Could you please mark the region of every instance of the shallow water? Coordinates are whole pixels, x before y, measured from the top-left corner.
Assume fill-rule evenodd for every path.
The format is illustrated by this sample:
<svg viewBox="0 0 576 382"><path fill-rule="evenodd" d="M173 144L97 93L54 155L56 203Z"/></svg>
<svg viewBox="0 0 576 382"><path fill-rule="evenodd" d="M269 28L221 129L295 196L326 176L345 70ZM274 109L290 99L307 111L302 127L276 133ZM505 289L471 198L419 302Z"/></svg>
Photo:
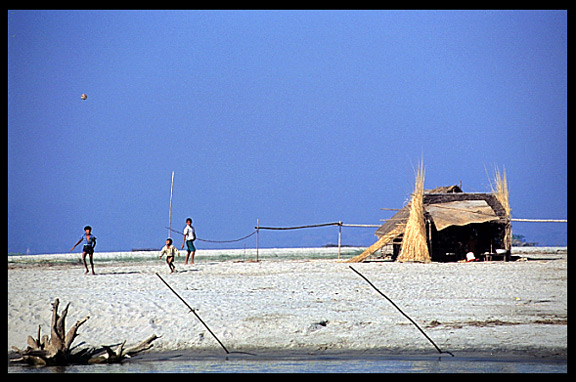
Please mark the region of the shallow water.
<svg viewBox="0 0 576 382"><path fill-rule="evenodd" d="M503 358L488 356L409 356L335 356L285 357L279 356L267 357L240 355L193 357L180 354L169 356L148 355L113 365L91 365L41 368L25 366L9 366L8 373L182 373L567 373L567 358L507 357Z"/></svg>

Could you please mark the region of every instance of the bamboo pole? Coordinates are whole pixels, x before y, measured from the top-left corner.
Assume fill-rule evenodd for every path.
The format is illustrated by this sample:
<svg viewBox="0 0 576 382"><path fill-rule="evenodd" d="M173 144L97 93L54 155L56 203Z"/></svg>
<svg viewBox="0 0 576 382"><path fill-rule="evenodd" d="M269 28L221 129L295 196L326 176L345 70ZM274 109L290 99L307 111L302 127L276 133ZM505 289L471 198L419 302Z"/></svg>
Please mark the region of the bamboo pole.
<svg viewBox="0 0 576 382"><path fill-rule="evenodd" d="M340 220L339 225L338 242L338 260L340 259L341 251L341 233L342 223Z"/></svg>
<svg viewBox="0 0 576 382"><path fill-rule="evenodd" d="M230 353L226 347L224 345L207 325L192 307L173 289L157 272L156 274L161 281L183 302L186 306L196 317L203 325L214 338L223 349L228 355Z"/></svg>
<svg viewBox="0 0 576 382"><path fill-rule="evenodd" d="M440 354L450 354L453 358L454 356L450 351L442 351L436 344L424 331L416 322L403 311L387 296L382 292L369 280L363 275L355 269L350 266L348 267L362 278L375 290L381 295L385 298L405 317L422 333L425 337L436 349Z"/></svg>
<svg viewBox="0 0 576 382"><path fill-rule="evenodd" d="M170 201L169 220L169 225L168 229L169 229L168 233L168 237L171 237L170 232L171 234L171 226L172 208L173 189L174 177L174 171L172 171L171 191L170 197Z"/></svg>
<svg viewBox="0 0 576 382"><path fill-rule="evenodd" d="M256 262L260 261L259 260L258 255L259 257L259 220L257 217L256 235Z"/></svg>

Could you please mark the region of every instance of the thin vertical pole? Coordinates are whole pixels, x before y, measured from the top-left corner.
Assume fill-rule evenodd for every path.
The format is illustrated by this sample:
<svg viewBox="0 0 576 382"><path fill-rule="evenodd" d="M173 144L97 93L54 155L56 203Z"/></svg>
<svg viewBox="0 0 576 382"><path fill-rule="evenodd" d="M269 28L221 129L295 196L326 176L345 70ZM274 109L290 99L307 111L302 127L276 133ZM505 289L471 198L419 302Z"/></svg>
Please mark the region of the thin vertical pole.
<svg viewBox="0 0 576 382"><path fill-rule="evenodd" d="M172 207L173 190L174 176L174 171L172 171L171 191L170 197L170 201L169 220L169 228L168 237L171 237L171 225Z"/></svg>
<svg viewBox="0 0 576 382"><path fill-rule="evenodd" d="M342 222L340 221L338 225L339 226L338 241L338 259L340 259L341 251L341 234Z"/></svg>
<svg viewBox="0 0 576 382"><path fill-rule="evenodd" d="M432 237L431 222L428 218L427 220L428 236L428 237L429 252L432 257L433 252Z"/></svg>
<svg viewBox="0 0 576 382"><path fill-rule="evenodd" d="M256 262L260 261L259 260L258 258L259 252L259 219L257 219L256 234Z"/></svg>

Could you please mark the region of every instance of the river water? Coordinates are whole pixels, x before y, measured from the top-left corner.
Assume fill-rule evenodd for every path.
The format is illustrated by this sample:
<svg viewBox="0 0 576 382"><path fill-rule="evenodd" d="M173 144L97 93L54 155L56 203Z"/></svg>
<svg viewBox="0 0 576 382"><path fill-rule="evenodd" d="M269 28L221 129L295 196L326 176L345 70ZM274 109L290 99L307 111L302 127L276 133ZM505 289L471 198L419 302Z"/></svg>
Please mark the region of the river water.
<svg viewBox="0 0 576 382"><path fill-rule="evenodd" d="M567 373L567 359L554 357L543 358L514 356L506 357L495 357L487 355L456 355L452 357L448 355L418 355L380 356L376 355L362 356L333 355L291 356L267 356L239 354L199 356L179 352L167 354L155 353L136 357L121 364L103 365L87 365L60 367L49 367L39 368L27 366L13 365L8 368L8 373L186 373Z"/></svg>

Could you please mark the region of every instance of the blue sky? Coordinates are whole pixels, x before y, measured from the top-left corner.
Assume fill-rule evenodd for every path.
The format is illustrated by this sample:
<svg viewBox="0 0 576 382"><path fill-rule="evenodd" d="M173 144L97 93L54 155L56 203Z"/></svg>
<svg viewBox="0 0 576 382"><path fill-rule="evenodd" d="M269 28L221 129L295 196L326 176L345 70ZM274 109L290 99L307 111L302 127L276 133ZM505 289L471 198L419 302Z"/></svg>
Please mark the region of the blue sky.
<svg viewBox="0 0 576 382"><path fill-rule="evenodd" d="M180 230L192 216L199 238L218 240L236 239L252 232L258 218L263 226L285 226L332 222L376 224L392 214L379 208L401 208L412 191L417 163L423 158L426 171L425 189L459 183L469 192L489 192L495 165L507 172L513 218L567 218L567 11L8 11L8 252L54 253L68 251L81 235L84 224L91 224L98 239L97 252L162 246L168 231L171 172L175 172L171 226ZM319 246L337 241L337 227L282 232L261 231L261 247L287 247ZM513 231L541 244L567 245L566 223L514 223ZM343 244L369 245L375 240L374 229L343 228ZM255 247L255 237L231 245L198 243L200 248Z"/></svg>

